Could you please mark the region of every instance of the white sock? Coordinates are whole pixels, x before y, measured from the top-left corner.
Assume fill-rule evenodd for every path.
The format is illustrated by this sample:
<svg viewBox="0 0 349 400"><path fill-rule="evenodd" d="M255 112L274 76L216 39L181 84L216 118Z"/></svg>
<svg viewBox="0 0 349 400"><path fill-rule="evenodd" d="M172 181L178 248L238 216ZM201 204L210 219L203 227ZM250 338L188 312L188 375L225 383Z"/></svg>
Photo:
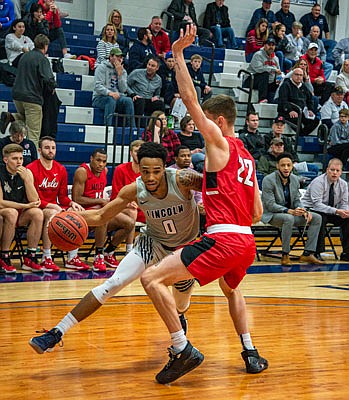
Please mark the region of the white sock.
<svg viewBox="0 0 349 400"><path fill-rule="evenodd" d="M51 258L51 250L50 248L48 249L43 249L42 262L45 260L45 256L47 258Z"/></svg>
<svg viewBox="0 0 349 400"><path fill-rule="evenodd" d="M68 261L72 260L74 257L78 255L78 249L74 249L76 250L69 251L68 254Z"/></svg>
<svg viewBox="0 0 349 400"><path fill-rule="evenodd" d="M132 242L131 244L126 244L126 253L128 253L132 250L133 246Z"/></svg>
<svg viewBox="0 0 349 400"><path fill-rule="evenodd" d="M187 344L187 339L184 333L183 329L181 329L181 330L177 332L171 333L171 336L172 346L176 353L181 353L179 352L183 351Z"/></svg>
<svg viewBox="0 0 349 400"><path fill-rule="evenodd" d="M63 336L69 329L70 329L77 324L78 324L78 322L74 316L69 312L56 326L62 333Z"/></svg>
<svg viewBox="0 0 349 400"><path fill-rule="evenodd" d="M254 348L251 337L249 332L240 335L240 339L243 347L243 349L252 350L254 350Z"/></svg>

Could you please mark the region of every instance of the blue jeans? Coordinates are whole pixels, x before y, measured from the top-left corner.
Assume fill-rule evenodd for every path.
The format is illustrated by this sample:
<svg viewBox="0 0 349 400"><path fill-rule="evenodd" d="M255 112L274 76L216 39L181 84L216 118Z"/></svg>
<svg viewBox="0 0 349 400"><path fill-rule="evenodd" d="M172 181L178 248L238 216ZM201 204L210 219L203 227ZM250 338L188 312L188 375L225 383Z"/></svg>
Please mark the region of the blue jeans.
<svg viewBox="0 0 349 400"><path fill-rule="evenodd" d="M134 107L132 99L130 97L122 96L116 100L109 96L96 96L92 102L93 107L96 107L104 110L104 125L112 125L113 117L109 114L113 114L116 112L120 114L124 114L132 116L130 118L126 118L126 123L129 127L130 125L135 126L134 113Z"/></svg>
<svg viewBox="0 0 349 400"><path fill-rule="evenodd" d="M278 58L279 60L280 68L283 72L287 72L291 70L292 66L292 61L285 57L284 53L281 51L276 51L275 54Z"/></svg>
<svg viewBox="0 0 349 400"><path fill-rule="evenodd" d="M223 40L223 38L227 38L227 48L230 49L236 49L238 48L234 32L232 28L230 27L211 26L210 29L214 35L216 43L218 47L222 47L224 45Z"/></svg>

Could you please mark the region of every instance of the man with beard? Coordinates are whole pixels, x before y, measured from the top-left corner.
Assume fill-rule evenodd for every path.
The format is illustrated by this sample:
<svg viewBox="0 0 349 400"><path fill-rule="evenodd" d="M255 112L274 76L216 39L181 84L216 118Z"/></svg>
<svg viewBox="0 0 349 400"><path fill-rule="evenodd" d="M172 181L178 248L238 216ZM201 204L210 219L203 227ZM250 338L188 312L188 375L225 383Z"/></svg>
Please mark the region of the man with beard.
<svg viewBox="0 0 349 400"><path fill-rule="evenodd" d="M134 69L144 68L148 60L151 55L156 56L156 51L152 43L152 34L149 28L139 28L137 35L138 40L135 41L129 52L129 56L128 73L130 74Z"/></svg>
<svg viewBox="0 0 349 400"><path fill-rule="evenodd" d="M262 182L262 196L263 210L262 221L281 228L282 250L281 264L285 266L292 265L289 255L290 249L290 243L292 235L292 230L294 226L303 226L308 225L307 238L303 254L300 257L300 262L315 264L324 264L315 253L317 241L321 224L321 216L315 213L311 213L304 208L301 203L299 189L299 180L296 176L292 174L293 162L291 154L287 153L282 153L276 157L276 166L277 170L266 176Z"/></svg>
<svg viewBox="0 0 349 400"><path fill-rule="evenodd" d="M56 144L54 138L45 136L39 140L39 159L29 164L27 167L33 174L34 178L34 185L39 195L41 201L40 206L44 214L44 220L42 232L43 255L41 264L43 271L51 272L55 272L59 271L59 267L53 262L51 255L51 242L48 236L48 228L47 230L48 221L56 214L70 207L75 211L82 211L83 207L71 200L68 196L68 179L67 172L64 166L55 161L56 149ZM64 267L78 270L86 270L90 267L81 261L77 255L78 249L68 252L68 260Z"/></svg>

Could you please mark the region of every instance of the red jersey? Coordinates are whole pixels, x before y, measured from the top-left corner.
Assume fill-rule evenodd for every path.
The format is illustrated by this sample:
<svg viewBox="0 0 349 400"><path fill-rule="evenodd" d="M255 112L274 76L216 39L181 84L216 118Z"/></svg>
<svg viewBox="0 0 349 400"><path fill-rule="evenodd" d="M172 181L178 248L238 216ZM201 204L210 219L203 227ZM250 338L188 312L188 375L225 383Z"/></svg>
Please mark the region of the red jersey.
<svg viewBox="0 0 349 400"><path fill-rule="evenodd" d="M39 195L41 201L40 208L45 209L48 203L54 204L58 204L63 207L69 207L71 200L68 196L68 179L67 172L64 166L54 160L52 167L49 171L43 166L40 160L35 160L26 167L33 173L34 181L34 185Z"/></svg>
<svg viewBox="0 0 349 400"><path fill-rule="evenodd" d="M238 139L231 137L225 137L229 144L230 156L228 163L223 170L216 172L208 172L204 171L203 190L202 195L206 213L206 220L207 226L218 224L233 224L243 226L251 226L254 209L254 198L255 184L254 180L255 174L255 165L254 160L250 153L246 150L242 142Z"/></svg>
<svg viewBox="0 0 349 400"><path fill-rule="evenodd" d="M112 187L111 200L115 199L122 188L127 185L135 181L137 177L139 177L141 173L135 173L132 168L132 162L128 162L118 165L114 172L112 182ZM145 217L143 211L138 209L137 221L145 223Z"/></svg>
<svg viewBox="0 0 349 400"><path fill-rule="evenodd" d="M89 164L84 163L79 166L85 169L87 174L87 178L84 189L83 196L90 198L103 198L104 192L105 186L106 188L107 182L106 169L104 169L102 173L98 176L97 176L92 172ZM96 207L94 206L85 206L83 205L85 209L91 209Z"/></svg>

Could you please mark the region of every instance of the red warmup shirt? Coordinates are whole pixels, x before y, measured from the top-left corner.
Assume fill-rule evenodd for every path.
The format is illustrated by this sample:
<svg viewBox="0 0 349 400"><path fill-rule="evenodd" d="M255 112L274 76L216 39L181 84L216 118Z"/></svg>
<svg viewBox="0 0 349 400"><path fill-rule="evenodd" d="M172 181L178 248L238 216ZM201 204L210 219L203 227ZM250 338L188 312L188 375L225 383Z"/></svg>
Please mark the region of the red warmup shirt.
<svg viewBox="0 0 349 400"><path fill-rule="evenodd" d="M139 177L141 173L135 173L132 168L132 161L127 163L121 164L115 169L112 181L112 187L111 200L115 199L121 189L125 186L135 181L137 177ZM137 222L145 223L145 217L143 212L138 208Z"/></svg>
<svg viewBox="0 0 349 400"><path fill-rule="evenodd" d="M167 34L162 28L156 36L153 33L152 38L152 43L156 51L157 56L158 55L160 54L169 52L171 50L171 46L168 34ZM149 24L148 29L150 29L150 25Z"/></svg>
<svg viewBox="0 0 349 400"><path fill-rule="evenodd" d="M251 226L254 209L254 198L255 184L254 180L255 172L255 163L253 158L250 153L246 150L241 140L230 137L225 137L229 144L230 154L230 158L227 165L223 170L216 172L204 172L203 190L202 195L206 213L206 223L208 227L215 224L233 224L243 226Z"/></svg>
<svg viewBox="0 0 349 400"><path fill-rule="evenodd" d="M84 189L83 196L90 198L103 198L105 188L107 184L106 169L98 176L97 176L92 172L89 164L84 163L79 166L86 170L87 174L87 178ZM92 209L97 206L85 206L83 205L85 209Z"/></svg>
<svg viewBox="0 0 349 400"><path fill-rule="evenodd" d="M40 208L45 209L48 203L54 204L58 204L62 207L69 207L71 200L68 196L68 181L67 172L64 166L54 160L52 167L49 171L43 166L40 160L36 160L27 166L33 174L35 187L39 195L41 201Z"/></svg>
<svg viewBox="0 0 349 400"><path fill-rule="evenodd" d="M311 83L314 83L315 78L320 77L321 77L325 80L323 65L323 63L320 58L316 57L314 61L312 63L311 61L307 54L304 55L300 57L300 59L304 59L307 61L309 69L309 76Z"/></svg>

